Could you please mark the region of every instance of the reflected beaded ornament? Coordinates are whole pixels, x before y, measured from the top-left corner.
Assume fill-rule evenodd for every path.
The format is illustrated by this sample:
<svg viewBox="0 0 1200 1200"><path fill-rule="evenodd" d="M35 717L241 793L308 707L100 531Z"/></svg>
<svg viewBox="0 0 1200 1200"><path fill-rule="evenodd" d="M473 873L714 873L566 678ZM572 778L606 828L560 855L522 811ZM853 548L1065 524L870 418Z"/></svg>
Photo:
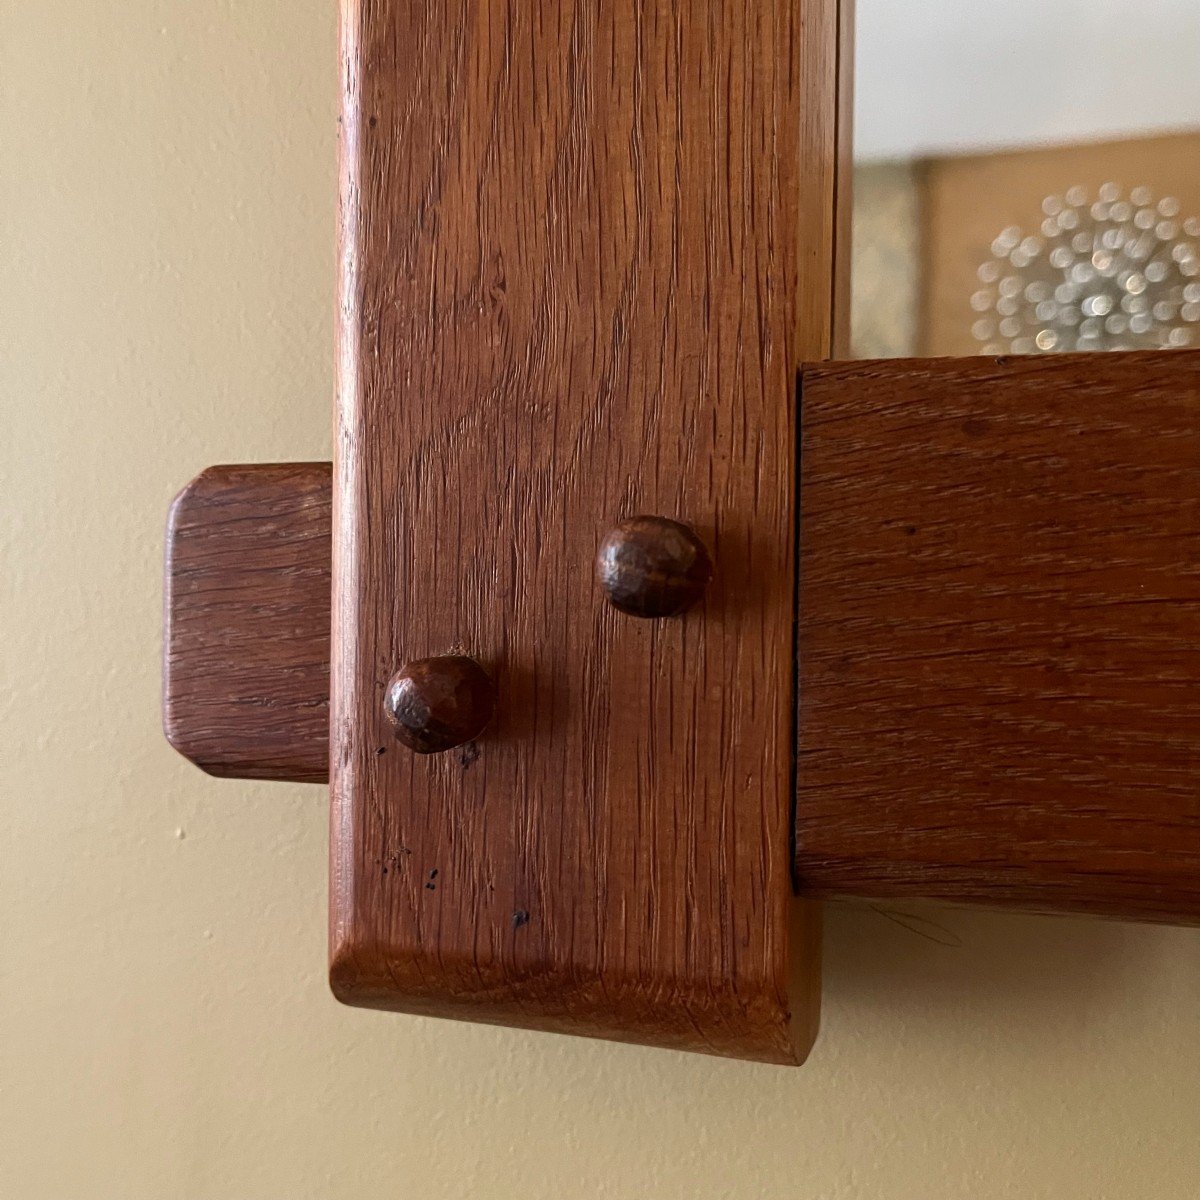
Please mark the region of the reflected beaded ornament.
<svg viewBox="0 0 1200 1200"><path fill-rule="evenodd" d="M1038 234L1027 234L1015 225L1001 232L991 246L993 257L978 268L979 287L970 300L976 316L971 330L985 355L1179 348L1200 344L1200 219L1179 220L1180 203L1171 197L1155 201L1148 187L1136 188L1125 198L1117 184L1105 183L1093 201L1083 187L1073 187L1063 196L1049 196L1043 203L1043 217Z"/></svg>

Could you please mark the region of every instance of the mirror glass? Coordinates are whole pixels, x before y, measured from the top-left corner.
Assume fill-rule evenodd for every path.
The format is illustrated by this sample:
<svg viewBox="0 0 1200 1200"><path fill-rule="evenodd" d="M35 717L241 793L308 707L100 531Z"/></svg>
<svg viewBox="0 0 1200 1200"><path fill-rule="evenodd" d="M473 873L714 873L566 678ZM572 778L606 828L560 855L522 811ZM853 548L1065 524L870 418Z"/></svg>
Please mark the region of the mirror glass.
<svg viewBox="0 0 1200 1200"><path fill-rule="evenodd" d="M855 358L1200 347L1200 1L1186 0L857 0L856 32L851 352Z"/></svg>

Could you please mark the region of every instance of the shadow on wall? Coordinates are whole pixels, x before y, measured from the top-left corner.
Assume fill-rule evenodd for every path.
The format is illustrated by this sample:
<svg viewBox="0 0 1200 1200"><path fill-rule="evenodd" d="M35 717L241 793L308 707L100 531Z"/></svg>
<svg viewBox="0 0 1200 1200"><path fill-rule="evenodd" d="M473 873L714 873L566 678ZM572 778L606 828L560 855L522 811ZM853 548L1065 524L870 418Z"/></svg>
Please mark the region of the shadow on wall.
<svg viewBox="0 0 1200 1200"><path fill-rule="evenodd" d="M1082 917L1019 915L997 910L960 908L930 903L847 901L826 904L824 965L826 1001L833 1005L895 1013L898 1008L927 1016L1002 1015L1005 1020L1052 1022L1067 1014L1073 1024L1129 1008L1136 997L1161 993L1163 979L1176 964L1200 979L1200 946L1191 930Z"/></svg>

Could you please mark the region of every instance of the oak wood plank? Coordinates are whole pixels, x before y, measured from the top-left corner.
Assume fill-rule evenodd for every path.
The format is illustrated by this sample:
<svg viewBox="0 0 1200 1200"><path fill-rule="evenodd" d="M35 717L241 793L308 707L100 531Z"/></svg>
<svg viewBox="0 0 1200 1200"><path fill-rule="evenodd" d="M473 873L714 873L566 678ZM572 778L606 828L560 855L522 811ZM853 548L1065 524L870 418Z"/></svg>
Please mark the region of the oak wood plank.
<svg viewBox="0 0 1200 1200"><path fill-rule="evenodd" d="M324 783L328 779L329 651L331 564L331 465L327 463L213 466L194 479L174 500L167 523L164 615L163 720L168 741L183 755L214 776Z"/></svg>
<svg viewBox="0 0 1200 1200"><path fill-rule="evenodd" d="M801 357L828 354L832 305L836 2L533 0L344 0L343 13L340 383L335 469L330 980L346 1002L789 1062L803 1058L816 1026L813 913L793 905L789 880L793 707L795 377ZM591 579L594 552L609 525L642 511L688 522L712 549L717 573L703 604L681 619L643 623L605 607ZM380 699L387 677L404 661L454 649L474 655L498 681L501 711L491 728L467 751L418 759L398 746L385 726Z"/></svg>
<svg viewBox="0 0 1200 1200"><path fill-rule="evenodd" d="M804 372L802 406L799 762L796 837L797 880L808 894L907 895L1170 920L1200 918L1200 352L847 363L811 367Z"/></svg>

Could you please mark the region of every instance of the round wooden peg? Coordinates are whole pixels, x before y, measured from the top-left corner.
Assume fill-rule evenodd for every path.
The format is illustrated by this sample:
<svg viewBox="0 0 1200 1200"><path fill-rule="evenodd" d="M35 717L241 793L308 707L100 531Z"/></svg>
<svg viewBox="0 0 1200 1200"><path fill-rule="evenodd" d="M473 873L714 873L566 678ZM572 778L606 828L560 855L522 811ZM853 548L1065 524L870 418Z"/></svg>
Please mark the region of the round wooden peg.
<svg viewBox="0 0 1200 1200"><path fill-rule="evenodd" d="M440 753L464 744L480 734L494 715L496 695L492 680L476 660L464 655L443 655L411 661L393 676L386 688L384 707L397 739L415 752L422 754Z"/></svg>
<svg viewBox="0 0 1200 1200"><path fill-rule="evenodd" d="M705 545L688 526L664 517L643 515L628 519L615 526L602 541L597 557L597 578L610 603L622 612L643 618L664 618L682 613L700 599L712 575L712 564Z"/></svg>

